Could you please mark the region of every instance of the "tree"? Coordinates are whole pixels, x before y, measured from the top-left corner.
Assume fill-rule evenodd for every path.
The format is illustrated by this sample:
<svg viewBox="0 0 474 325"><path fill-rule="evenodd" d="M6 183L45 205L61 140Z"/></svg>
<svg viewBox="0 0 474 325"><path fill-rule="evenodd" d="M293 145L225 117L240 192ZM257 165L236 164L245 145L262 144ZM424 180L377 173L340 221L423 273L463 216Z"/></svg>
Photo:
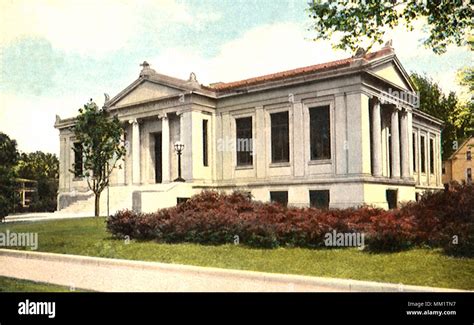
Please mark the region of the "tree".
<svg viewBox="0 0 474 325"><path fill-rule="evenodd" d="M31 211L55 211L57 204L58 178L59 176L59 161L56 155L39 151L30 153L22 153L16 167L16 172L19 177L38 181L37 182L37 192L30 207Z"/></svg>
<svg viewBox="0 0 474 325"><path fill-rule="evenodd" d="M463 68L458 71L458 76L460 80L459 82L461 86L466 86L471 94L471 97L474 90L474 67L470 66L468 66ZM473 51L474 49L474 35L470 35L467 42L469 46L471 51Z"/></svg>
<svg viewBox="0 0 474 325"><path fill-rule="evenodd" d="M442 131L442 159L445 160L456 150L456 143L459 144L469 135L470 130L473 126L472 121L472 112L468 105L459 101L455 93L451 92L446 96L435 82L428 77L419 75L415 73L410 76L419 91L420 103L420 110L440 119L444 121L445 124Z"/></svg>
<svg viewBox="0 0 474 325"><path fill-rule="evenodd" d="M17 163L19 156L17 149L17 142L4 133L0 132L0 166L9 167L11 168L13 166Z"/></svg>
<svg viewBox="0 0 474 325"><path fill-rule="evenodd" d="M99 109L95 103L91 101L80 109L73 130L77 140L82 146L73 148L76 154L81 154L83 158L83 168L78 169L74 164L75 171L82 170L82 175L77 175L86 178L89 187L95 195L95 217L99 216L100 210L100 197L101 193L109 183L109 178L118 161L125 155L125 148L121 138L123 132L123 128L117 116L111 116L107 109Z"/></svg>
<svg viewBox="0 0 474 325"><path fill-rule="evenodd" d="M22 178L32 179L43 178L58 178L59 170L59 161L56 155L49 153L45 153L41 151L37 151L30 153L21 153L18 163L16 168L18 176Z"/></svg>
<svg viewBox="0 0 474 325"><path fill-rule="evenodd" d="M426 24L429 29L429 37L424 40L424 44L438 54L444 53L448 44L464 45L467 37L472 28L472 10L468 1L456 0L423 1L415 0L393 0L389 1L371 0L356 1L352 0L326 1L314 0L309 3L309 17L315 20L312 26L316 33L316 38L323 39L328 39L335 34L341 36L335 47L345 50L351 49L354 53L362 43L369 42L368 50L376 43L382 43L386 28L393 28L403 23L409 31L413 30L413 22L420 18L426 18Z"/></svg>
<svg viewBox="0 0 474 325"><path fill-rule="evenodd" d="M474 137L474 67L468 66L459 70L458 73L459 81L460 85L466 87L470 97L465 104L466 108L465 111L467 123L466 130L467 134ZM474 49L474 36L472 35L468 38L468 43L472 52Z"/></svg>
<svg viewBox="0 0 474 325"><path fill-rule="evenodd" d="M17 144L15 140L10 139L8 135L0 132L0 219L2 219L10 213L14 204L15 194L15 174L13 168L18 159Z"/></svg>

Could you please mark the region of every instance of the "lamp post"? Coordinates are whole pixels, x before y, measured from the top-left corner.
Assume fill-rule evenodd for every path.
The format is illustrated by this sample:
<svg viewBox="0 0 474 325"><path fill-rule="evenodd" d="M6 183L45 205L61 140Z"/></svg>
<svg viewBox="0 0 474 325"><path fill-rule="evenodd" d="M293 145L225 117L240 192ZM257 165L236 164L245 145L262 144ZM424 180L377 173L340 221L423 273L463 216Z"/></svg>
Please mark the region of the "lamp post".
<svg viewBox="0 0 474 325"><path fill-rule="evenodd" d="M178 177L173 181L176 182L185 182L185 181L181 176L181 158L182 152L184 149L184 145L182 142L178 141L174 144L174 148L177 153L178 157Z"/></svg>

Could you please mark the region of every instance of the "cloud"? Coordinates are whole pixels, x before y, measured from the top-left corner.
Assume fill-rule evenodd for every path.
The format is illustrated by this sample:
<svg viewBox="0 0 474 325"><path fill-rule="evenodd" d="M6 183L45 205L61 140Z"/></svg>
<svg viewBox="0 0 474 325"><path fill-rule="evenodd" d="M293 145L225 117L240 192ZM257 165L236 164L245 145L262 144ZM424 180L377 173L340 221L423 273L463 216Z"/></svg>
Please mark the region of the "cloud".
<svg viewBox="0 0 474 325"><path fill-rule="evenodd" d="M194 12L185 4L172 0L163 0L159 1L149 0L136 1L128 0L72 0L68 1L58 0L45 0L39 1L21 0L3 3L0 15L0 44L4 45L23 37L37 37L47 39L54 48L87 56L102 56L126 47L133 38L139 37L140 33L152 31L158 33L170 24L180 24L198 26L221 19L218 13ZM144 20L148 22L147 31L143 29Z"/></svg>
<svg viewBox="0 0 474 325"><path fill-rule="evenodd" d="M278 24L264 25L248 30L239 37L222 44L216 56L206 57L188 47L175 47L166 49L158 56L149 60L157 71L184 79L188 77L191 71L195 72L200 82L206 84L219 81L226 82L238 80L339 59L351 56L350 53L334 50L329 41L314 41L310 39L311 34L305 31L303 24L295 23L276 23ZM446 53L442 55L435 55L431 49L424 47L422 41L426 36L422 21L414 22L414 30L409 32L402 26L387 32L384 41L392 40L397 55L407 70L420 73L426 73L439 83L445 92L461 90L456 78L456 73L459 68L469 63L470 51L466 48L453 46L449 46ZM380 48L382 46L374 46L373 51Z"/></svg>
<svg viewBox="0 0 474 325"><path fill-rule="evenodd" d="M44 39L38 38L24 38L18 39L1 49L0 62L0 90L24 94L32 94L39 95L46 91L54 86L54 76L61 67L63 60L62 56L52 49L51 44Z"/></svg>
<svg viewBox="0 0 474 325"><path fill-rule="evenodd" d="M205 57L186 47L177 47L166 50L150 61L158 72L182 78L187 78L190 72L194 71L201 83L208 83L220 81L227 82L300 67L339 59L349 56L346 52L333 50L328 42L321 41L315 42L307 38L303 27L296 23L284 23L256 27L246 32L240 37L225 43L221 47L217 55L210 57Z"/></svg>
<svg viewBox="0 0 474 325"><path fill-rule="evenodd" d="M34 36L47 39L53 47L68 52L75 52L87 55L98 55L120 49L133 33L133 16L129 15L129 4L122 2L114 2L110 0L96 1L33 1L23 0L9 3L1 15L3 22L1 28L3 36L0 41L6 43L25 36Z"/></svg>

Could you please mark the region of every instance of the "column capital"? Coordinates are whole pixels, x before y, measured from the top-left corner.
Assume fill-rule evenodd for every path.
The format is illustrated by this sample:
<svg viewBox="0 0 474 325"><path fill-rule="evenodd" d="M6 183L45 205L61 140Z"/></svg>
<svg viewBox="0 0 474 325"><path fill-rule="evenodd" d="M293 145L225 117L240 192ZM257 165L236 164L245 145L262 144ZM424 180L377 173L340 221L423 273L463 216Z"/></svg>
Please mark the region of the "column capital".
<svg viewBox="0 0 474 325"><path fill-rule="evenodd" d="M158 119L163 120L161 119L166 119L168 118L167 113L163 112L164 113L161 113L157 115Z"/></svg>
<svg viewBox="0 0 474 325"><path fill-rule="evenodd" d="M303 105L302 101L295 101L291 103L293 107L294 106L302 106Z"/></svg>
<svg viewBox="0 0 474 325"><path fill-rule="evenodd" d="M370 95L369 98L373 101L372 104L375 105L379 105L383 104L382 100L381 100L379 95Z"/></svg>
<svg viewBox="0 0 474 325"><path fill-rule="evenodd" d="M404 115L410 113L414 112L413 111L413 109L408 107L402 107L402 113L404 113Z"/></svg>
<svg viewBox="0 0 474 325"><path fill-rule="evenodd" d="M131 119L127 122L130 122L128 123L134 125L139 123L137 119Z"/></svg>

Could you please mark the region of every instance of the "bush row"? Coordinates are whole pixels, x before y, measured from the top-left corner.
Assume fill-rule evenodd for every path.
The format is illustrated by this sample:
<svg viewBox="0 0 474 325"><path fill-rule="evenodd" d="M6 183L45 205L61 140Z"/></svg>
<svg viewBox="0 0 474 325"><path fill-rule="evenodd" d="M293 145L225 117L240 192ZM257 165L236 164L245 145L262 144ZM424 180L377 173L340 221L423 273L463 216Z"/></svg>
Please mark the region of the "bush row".
<svg viewBox="0 0 474 325"><path fill-rule="evenodd" d="M120 211L107 219L107 230L117 237L127 236L140 240L155 240L168 243L187 242L206 244L219 244L232 243L237 239L241 243L249 246L271 248L282 246L291 246L315 248L326 247L325 236L333 231L340 233L363 233L365 248L374 251L395 251L419 245L444 248L450 254L472 257L474 250L474 186L454 184L446 191L426 193L419 202L411 202L397 210L386 211L382 209L366 206L355 208L321 210L313 208L303 208L285 207L275 203L264 203L253 201L245 194L237 192L229 195L213 191L206 191L192 197L186 202L174 207L160 210L154 213L136 213L129 210Z"/></svg>

